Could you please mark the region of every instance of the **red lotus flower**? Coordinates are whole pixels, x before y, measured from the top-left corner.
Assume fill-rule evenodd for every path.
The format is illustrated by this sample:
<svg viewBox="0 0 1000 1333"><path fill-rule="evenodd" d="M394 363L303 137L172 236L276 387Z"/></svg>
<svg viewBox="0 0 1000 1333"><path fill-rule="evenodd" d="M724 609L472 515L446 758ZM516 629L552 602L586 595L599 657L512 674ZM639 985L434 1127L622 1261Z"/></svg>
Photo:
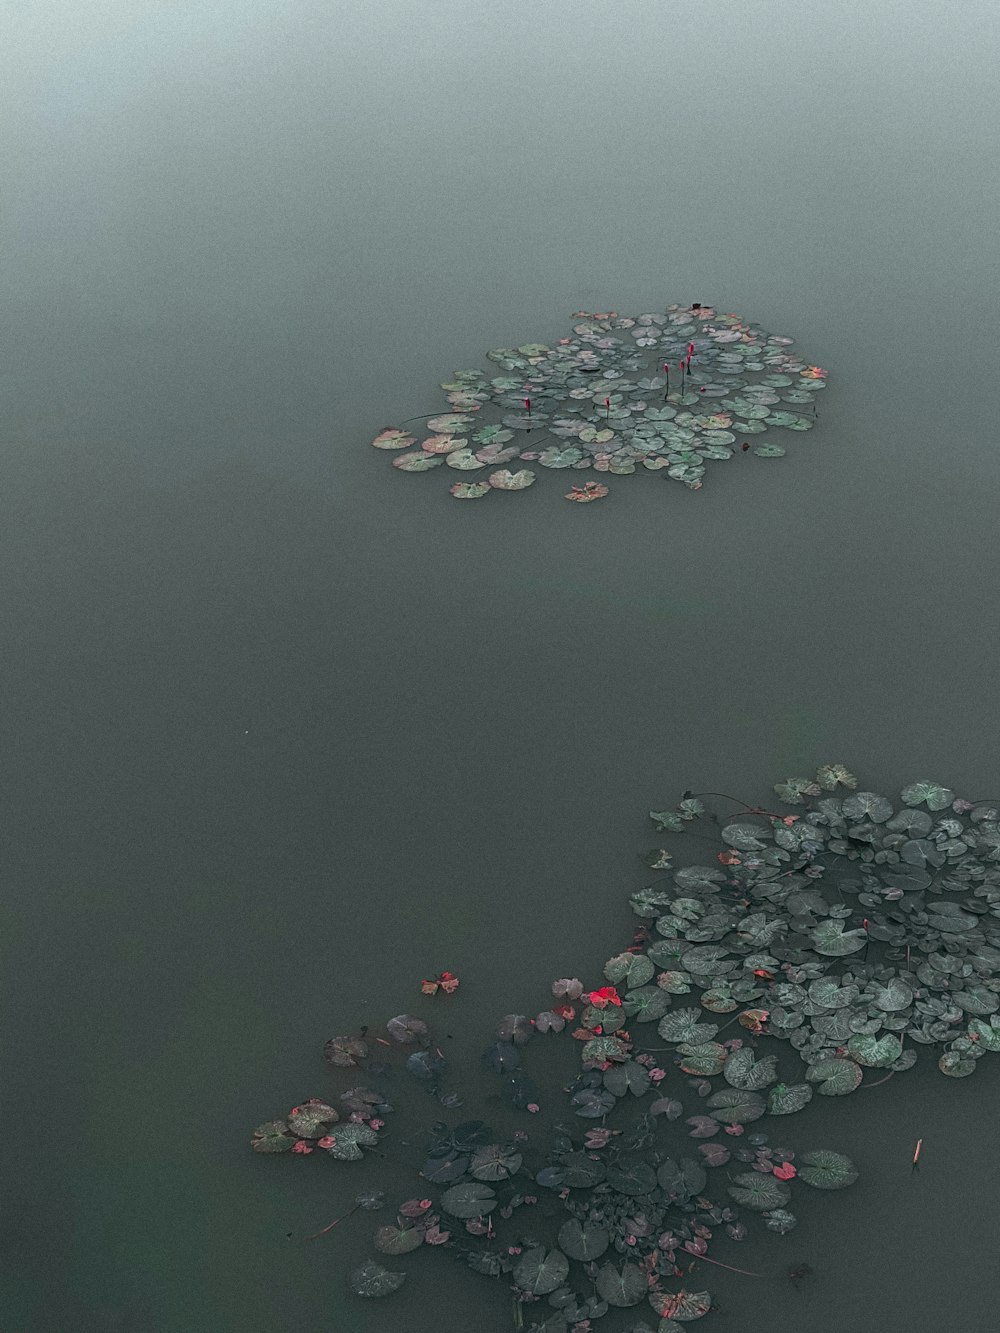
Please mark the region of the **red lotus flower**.
<svg viewBox="0 0 1000 1333"><path fill-rule="evenodd" d="M621 1006L622 1002L614 986L607 986L589 993L588 999L593 1007L604 1008L610 1005Z"/></svg>

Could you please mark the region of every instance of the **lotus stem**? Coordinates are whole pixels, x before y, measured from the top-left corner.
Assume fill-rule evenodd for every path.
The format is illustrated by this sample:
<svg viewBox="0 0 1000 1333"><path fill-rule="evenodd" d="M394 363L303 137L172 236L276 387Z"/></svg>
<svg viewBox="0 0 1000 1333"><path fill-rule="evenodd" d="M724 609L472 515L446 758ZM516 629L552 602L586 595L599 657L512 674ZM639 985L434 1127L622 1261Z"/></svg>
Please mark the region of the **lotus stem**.
<svg viewBox="0 0 1000 1333"><path fill-rule="evenodd" d="M896 1071L890 1071L888 1074L872 1083L862 1084L862 1088L873 1088L882 1084L890 1079Z"/></svg>
<svg viewBox="0 0 1000 1333"><path fill-rule="evenodd" d="M316 1233L306 1237L305 1239L314 1239L328 1232L359 1210L361 1204L356 1204L348 1212L342 1215Z"/></svg>
<svg viewBox="0 0 1000 1333"><path fill-rule="evenodd" d="M705 1261L716 1265L738 1274L750 1276L761 1277L762 1275L728 1265L716 1260L710 1258L706 1255L694 1255L695 1261Z"/></svg>

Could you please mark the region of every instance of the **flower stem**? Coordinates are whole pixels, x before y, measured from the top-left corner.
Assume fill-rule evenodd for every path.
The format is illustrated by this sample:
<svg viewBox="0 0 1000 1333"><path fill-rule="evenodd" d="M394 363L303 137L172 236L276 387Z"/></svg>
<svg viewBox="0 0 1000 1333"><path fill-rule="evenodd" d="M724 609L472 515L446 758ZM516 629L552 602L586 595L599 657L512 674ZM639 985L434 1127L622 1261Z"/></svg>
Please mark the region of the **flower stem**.
<svg viewBox="0 0 1000 1333"><path fill-rule="evenodd" d="M352 1215L360 1208L361 1204L357 1204L346 1213L339 1217L316 1233L306 1237L306 1239L315 1239L331 1230L344 1220Z"/></svg>

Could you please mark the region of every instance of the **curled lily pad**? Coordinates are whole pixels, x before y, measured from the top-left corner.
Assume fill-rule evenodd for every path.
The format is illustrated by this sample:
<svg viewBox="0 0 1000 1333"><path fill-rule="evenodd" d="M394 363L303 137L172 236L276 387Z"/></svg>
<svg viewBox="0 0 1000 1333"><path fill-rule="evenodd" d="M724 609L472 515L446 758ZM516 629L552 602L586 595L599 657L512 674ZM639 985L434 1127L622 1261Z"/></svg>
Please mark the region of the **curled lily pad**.
<svg viewBox="0 0 1000 1333"><path fill-rule="evenodd" d="M848 1157L836 1152L824 1149L807 1152L799 1158L798 1177L806 1183L816 1188L825 1189L838 1189L848 1186L856 1181L859 1173Z"/></svg>
<svg viewBox="0 0 1000 1333"><path fill-rule="evenodd" d="M406 1276L404 1273L388 1271L374 1260L368 1260L352 1271L350 1279L350 1289L357 1295L367 1298L372 1298L388 1296L399 1289L403 1285Z"/></svg>
<svg viewBox="0 0 1000 1333"><path fill-rule="evenodd" d="M488 482L476 482L472 483L455 483L449 488L452 495L460 499L475 499L482 498L490 493L491 487Z"/></svg>
<svg viewBox="0 0 1000 1333"><path fill-rule="evenodd" d="M935 811L941 810L950 805L955 800L955 793L951 790L929 781L922 781L907 785L899 795L906 806L927 805L928 809Z"/></svg>
<svg viewBox="0 0 1000 1333"><path fill-rule="evenodd" d="M605 497L609 492L608 487L598 483L587 483L583 488L573 487L570 492L566 494L564 498L579 502L588 502Z"/></svg>

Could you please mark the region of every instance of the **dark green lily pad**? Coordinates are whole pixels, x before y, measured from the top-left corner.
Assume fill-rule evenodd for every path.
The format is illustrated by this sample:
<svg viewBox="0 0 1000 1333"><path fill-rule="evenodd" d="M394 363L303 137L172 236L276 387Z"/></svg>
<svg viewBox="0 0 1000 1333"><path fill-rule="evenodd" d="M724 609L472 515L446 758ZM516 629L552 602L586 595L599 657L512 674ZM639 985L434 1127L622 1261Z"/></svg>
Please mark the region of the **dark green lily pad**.
<svg viewBox="0 0 1000 1333"><path fill-rule="evenodd" d="M367 1298L374 1298L387 1296L398 1290L403 1284L406 1277L405 1273L388 1271L374 1260L368 1260L352 1271L350 1279L350 1288L354 1294Z"/></svg>
<svg viewBox="0 0 1000 1333"><path fill-rule="evenodd" d="M791 1199L791 1190L789 1186L772 1175L751 1171L735 1176L727 1192L739 1205L758 1212L764 1212L783 1207Z"/></svg>
<svg viewBox="0 0 1000 1333"><path fill-rule="evenodd" d="M497 1205L497 1197L491 1187L481 1183L469 1182L455 1186L444 1193L441 1199L441 1206L453 1216L465 1219L482 1217L492 1212Z"/></svg>
<svg viewBox="0 0 1000 1333"><path fill-rule="evenodd" d="M377 1229L374 1235L374 1244L376 1249L385 1254L396 1255L408 1253L420 1247L424 1241L424 1230L418 1226L401 1227L392 1225L387 1225Z"/></svg>
<svg viewBox="0 0 1000 1333"><path fill-rule="evenodd" d="M596 1279L597 1290L603 1300L613 1307L629 1307L640 1303L648 1293L648 1284L642 1270L637 1264L625 1263L620 1268L610 1263L605 1263L598 1272Z"/></svg>
<svg viewBox="0 0 1000 1333"><path fill-rule="evenodd" d="M568 1257L585 1263L598 1259L607 1249L610 1243L610 1234L608 1230L598 1225L585 1224L576 1218L570 1218L559 1230L558 1237L560 1248Z"/></svg>
<svg viewBox="0 0 1000 1333"><path fill-rule="evenodd" d="M290 1151L297 1140L288 1134L286 1122L282 1121L272 1121L259 1126L254 1130L251 1146L256 1153L270 1154Z"/></svg>
<svg viewBox="0 0 1000 1333"><path fill-rule="evenodd" d="M554 1291L563 1284L569 1272L569 1262L566 1256L558 1249L545 1250L541 1245L523 1252L513 1271L513 1279L515 1286L534 1295L545 1295Z"/></svg>
<svg viewBox="0 0 1000 1333"><path fill-rule="evenodd" d="M807 1068L805 1076L807 1081L818 1084L817 1090L820 1094L829 1096L850 1094L860 1085L863 1076L861 1068L852 1060L833 1058L821 1061Z"/></svg>
<svg viewBox="0 0 1000 1333"><path fill-rule="evenodd" d="M760 1118L766 1112L766 1101L756 1092L731 1088L720 1090L709 1097L705 1104L714 1118L726 1124L745 1124Z"/></svg>
<svg viewBox="0 0 1000 1333"><path fill-rule="evenodd" d="M806 1183L816 1188L829 1190L843 1188L855 1182L859 1174L853 1163L845 1156L831 1150L814 1150L801 1155L798 1168L798 1177Z"/></svg>

